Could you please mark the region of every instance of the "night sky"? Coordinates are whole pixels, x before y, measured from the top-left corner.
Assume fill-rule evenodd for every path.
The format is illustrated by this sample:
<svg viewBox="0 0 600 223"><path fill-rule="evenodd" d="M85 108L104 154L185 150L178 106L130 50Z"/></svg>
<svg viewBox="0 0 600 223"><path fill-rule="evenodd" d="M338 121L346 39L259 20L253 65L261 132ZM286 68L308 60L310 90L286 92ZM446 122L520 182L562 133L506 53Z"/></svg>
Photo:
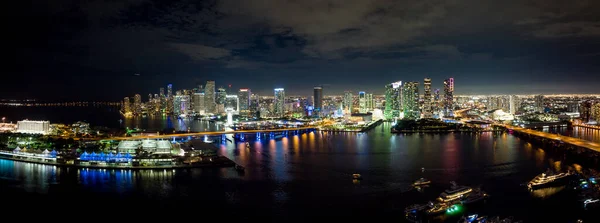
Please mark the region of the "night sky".
<svg viewBox="0 0 600 223"><path fill-rule="evenodd" d="M309 95L313 86L324 85L324 94L338 94L346 90L383 93L385 84L398 80L422 82L425 77L432 78L434 88L441 88L443 79L454 76L457 94L520 93L600 93L600 1L524 0L481 1L475 0L370 1L366 0L287 0L151 1L80 1L51 0L47 1L19 1L3 6L2 35L8 60L2 75L2 98L36 98L42 100L106 100L115 101L134 94L158 93L158 88L172 83L175 89L192 88L208 80L215 80L218 86L232 85L232 89L250 88L255 92L272 95L273 88L284 87L289 94Z"/></svg>

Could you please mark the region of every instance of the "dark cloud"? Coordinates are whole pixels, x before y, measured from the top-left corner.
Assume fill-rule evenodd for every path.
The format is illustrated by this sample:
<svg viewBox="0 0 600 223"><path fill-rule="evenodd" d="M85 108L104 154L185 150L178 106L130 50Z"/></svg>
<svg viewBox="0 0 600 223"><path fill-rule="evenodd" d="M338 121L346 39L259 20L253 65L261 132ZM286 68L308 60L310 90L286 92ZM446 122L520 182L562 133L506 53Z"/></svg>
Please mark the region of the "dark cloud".
<svg viewBox="0 0 600 223"><path fill-rule="evenodd" d="M358 82L362 90L381 92L385 83L396 80L420 80L427 75L439 81L448 76L457 77L457 92L487 91L481 85L493 83L506 91L522 91L526 84L544 86L529 88L537 90L591 91L600 81L600 68L594 61L600 57L600 43L596 40L600 33L600 1L524 0L487 1L467 0L424 0L420 1L398 0L259 0L255 1L221 0L196 1L186 0L77 1L73 0L57 0L37 3L18 2L6 14L3 24L8 31L4 42L9 44L8 52L16 52L6 66L9 81L42 81L59 86L78 80L91 80L103 82L118 89L105 96L111 98L141 90L148 91L170 82L185 88L200 82L210 79L268 91L275 85L290 84L291 91L310 92L310 86L322 81L337 82L329 90L340 91ZM580 87L558 87L563 74L588 80ZM39 82L40 93L54 88L54 94L30 93L35 95L62 96L71 92L63 87L57 88L47 87ZM531 83L511 85L510 81L498 82L497 77L518 77L526 75ZM143 73L134 83L130 83L133 73ZM22 89L8 89L16 96Z"/></svg>

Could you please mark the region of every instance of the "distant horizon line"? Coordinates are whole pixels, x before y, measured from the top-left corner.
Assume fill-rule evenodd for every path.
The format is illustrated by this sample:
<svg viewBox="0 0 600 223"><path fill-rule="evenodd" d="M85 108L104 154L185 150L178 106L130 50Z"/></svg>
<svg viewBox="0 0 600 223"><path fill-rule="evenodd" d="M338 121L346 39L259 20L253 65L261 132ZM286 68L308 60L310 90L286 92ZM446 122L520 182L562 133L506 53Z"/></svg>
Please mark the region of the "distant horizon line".
<svg viewBox="0 0 600 223"><path fill-rule="evenodd" d="M118 99L117 101L103 100L97 100L69 99L65 99L61 101L51 101L44 99L30 98L25 99L0 99L0 103L20 102L21 103L113 103L121 101L123 99ZM454 97L474 97L481 96L485 97L490 96L509 96L513 95L518 96L534 96L539 95L555 97L576 96L591 96L600 97L600 93L558 93L546 94L542 93L514 94L500 94L497 93L493 94L455 94ZM345 94L333 94L325 95L324 93L323 97L341 97ZM285 97L307 97L306 95L298 94L290 94ZM274 95L262 95L258 94L259 97L274 97ZM385 96L385 94L374 94L372 95L381 96ZM356 91L358 92L363 92L365 91Z"/></svg>

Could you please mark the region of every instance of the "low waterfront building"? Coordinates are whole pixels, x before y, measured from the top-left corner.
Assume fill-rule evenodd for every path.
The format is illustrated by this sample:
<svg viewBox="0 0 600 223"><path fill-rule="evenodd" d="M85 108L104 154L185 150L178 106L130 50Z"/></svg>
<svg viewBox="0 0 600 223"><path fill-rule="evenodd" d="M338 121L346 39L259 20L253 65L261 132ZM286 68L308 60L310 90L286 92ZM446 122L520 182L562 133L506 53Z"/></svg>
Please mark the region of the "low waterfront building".
<svg viewBox="0 0 600 223"><path fill-rule="evenodd" d="M36 134L48 134L50 129L50 122L48 121L36 121L25 120L21 121L17 121L17 133Z"/></svg>
<svg viewBox="0 0 600 223"><path fill-rule="evenodd" d="M117 149L119 153L130 154L135 154L137 149L141 149L146 152L153 154L171 154L172 145L170 141L164 140L154 140L146 139L140 141L138 140L122 141L118 144Z"/></svg>

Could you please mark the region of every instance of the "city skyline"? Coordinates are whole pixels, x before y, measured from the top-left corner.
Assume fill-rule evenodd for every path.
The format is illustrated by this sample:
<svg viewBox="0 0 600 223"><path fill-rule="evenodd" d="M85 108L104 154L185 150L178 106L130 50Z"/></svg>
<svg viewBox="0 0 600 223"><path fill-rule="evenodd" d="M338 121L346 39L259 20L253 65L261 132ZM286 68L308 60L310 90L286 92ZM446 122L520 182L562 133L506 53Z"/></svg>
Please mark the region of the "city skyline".
<svg viewBox="0 0 600 223"><path fill-rule="evenodd" d="M155 1L115 2L111 1L69 2L51 4L21 5L8 13L4 26L13 31L8 37L9 52L18 52L9 60L4 81L8 83L3 90L6 98L32 98L66 100L117 100L123 95L154 91L155 87L170 83L181 88L189 88L209 80L239 88L252 88L262 95L279 86L288 89L288 94L310 95L313 87L325 85L324 92L342 94L346 90L366 91L383 94L385 84L396 80L419 81L426 76L436 85L447 77L454 77L462 86L456 94L511 94L594 93L600 81L600 67L596 62L600 56L600 45L594 40L599 34L596 19L600 3L591 1L574 4L557 1L517 1L477 2L462 0L449 2L371 1L302 1L291 4L275 1L253 3L224 0L208 1L176 1L159 3Z"/></svg>

